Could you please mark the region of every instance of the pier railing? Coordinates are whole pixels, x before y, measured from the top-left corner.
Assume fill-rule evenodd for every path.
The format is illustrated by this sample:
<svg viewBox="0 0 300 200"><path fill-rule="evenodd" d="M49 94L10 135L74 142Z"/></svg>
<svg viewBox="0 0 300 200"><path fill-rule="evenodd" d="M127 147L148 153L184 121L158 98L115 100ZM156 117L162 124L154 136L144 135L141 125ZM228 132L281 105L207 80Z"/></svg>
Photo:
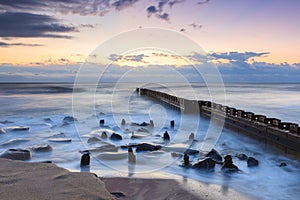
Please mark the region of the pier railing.
<svg viewBox="0 0 300 200"><path fill-rule="evenodd" d="M220 104L209 101L194 100L190 100L175 96L165 93L144 88L136 88L137 92L141 95L146 96L180 110L189 113L193 112L217 120L224 120L224 126L239 133L243 133L269 145L275 146L286 153L295 155L300 158L300 128L298 124L289 122L283 122L282 120L275 118L270 118L264 115L261 115Z"/></svg>

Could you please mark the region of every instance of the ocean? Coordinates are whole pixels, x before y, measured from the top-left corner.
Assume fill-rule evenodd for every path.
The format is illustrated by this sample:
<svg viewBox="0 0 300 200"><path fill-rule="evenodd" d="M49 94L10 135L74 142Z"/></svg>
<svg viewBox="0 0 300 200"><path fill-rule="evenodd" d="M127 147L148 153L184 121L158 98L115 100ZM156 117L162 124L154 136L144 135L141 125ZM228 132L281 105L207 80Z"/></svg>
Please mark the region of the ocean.
<svg viewBox="0 0 300 200"><path fill-rule="evenodd" d="M167 174L195 180L209 184L217 184L229 188L258 199L296 199L300 194L300 162L289 157L271 147L266 146L252 139L224 128L215 142L214 148L223 156L228 154L232 155L234 164L238 166L241 171L237 173L223 173L220 165L216 165L215 170L207 171L186 168L182 167L182 153L188 148L200 150L209 127L209 120L195 115L185 115L150 99L139 95L135 91L136 87L144 87L169 93L189 99L208 100L245 110L290 122L300 124L300 84L241 84L207 85L200 83L185 84L179 83L151 84L133 83L102 83L98 85L80 84L73 91L73 84L35 83L29 84L0 83L0 103L1 107L0 124L0 154L11 148L33 149L35 146L48 144L52 147L52 151L40 152L32 152L32 157L29 162L51 161L59 166L75 171L90 171L102 176L140 176L149 177L152 172L162 172ZM162 146L162 150L150 152L134 152L136 156L136 164L128 164L127 157L127 149L121 147L130 144L137 144L144 142ZM235 157L239 152L259 159L259 167L248 168L246 162ZM91 151L91 164L89 168L80 168L80 157L85 150ZM118 142L100 137L104 130L109 137L113 132L121 135L123 139ZM162 136L165 131L170 133L170 143L163 142ZM13 131L12 127L28 126L30 131ZM140 125L144 122L149 123L152 119L155 127L149 128ZM191 132L195 133L196 141L192 143L187 139ZM199 154L190 157L191 162L195 163L199 159ZM174 128L170 128L171 119L175 122ZM105 120L103 127L99 125L99 120ZM126 121L126 125L121 125L122 118ZM279 167L284 162L287 166Z"/></svg>

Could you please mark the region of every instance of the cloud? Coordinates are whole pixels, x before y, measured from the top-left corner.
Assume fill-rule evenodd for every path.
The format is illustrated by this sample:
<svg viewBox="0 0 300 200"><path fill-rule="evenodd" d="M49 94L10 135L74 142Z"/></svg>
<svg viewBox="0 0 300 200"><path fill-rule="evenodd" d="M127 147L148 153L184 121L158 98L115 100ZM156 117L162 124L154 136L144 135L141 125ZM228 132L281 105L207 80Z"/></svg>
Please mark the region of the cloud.
<svg viewBox="0 0 300 200"><path fill-rule="evenodd" d="M237 61L244 62L250 59L251 58L258 57L270 54L269 52L263 52L259 53L253 52L243 52L245 53L237 52L227 52L223 53L212 53L208 55L211 57L217 59L226 59L230 61Z"/></svg>
<svg viewBox="0 0 300 200"><path fill-rule="evenodd" d="M158 11L155 6L149 6L147 9L148 17L149 17L153 14L157 13Z"/></svg>
<svg viewBox="0 0 300 200"><path fill-rule="evenodd" d="M44 45L40 44L34 44L20 43L12 43L0 42L0 48L3 47L19 46L33 47L42 46Z"/></svg>
<svg viewBox="0 0 300 200"><path fill-rule="evenodd" d="M148 56L144 54L133 55L129 55L125 56L115 54L111 54L109 57L109 60L116 62L123 62L130 61L139 62L146 63L143 59Z"/></svg>
<svg viewBox="0 0 300 200"><path fill-rule="evenodd" d="M197 4L201 5L206 4L210 2L210 0L205 0L197 2Z"/></svg>
<svg viewBox="0 0 300 200"><path fill-rule="evenodd" d="M71 36L59 34L62 33L67 33L76 31L76 28L72 26L68 26L61 24L54 18L50 16L40 14L36 14L19 12L4 12L0 14L0 37L40 37L63 38L71 38Z"/></svg>
<svg viewBox="0 0 300 200"><path fill-rule="evenodd" d="M131 6L137 2L139 1L137 0L119 0L117 1L113 3L112 2L112 6L114 6L116 10L121 10Z"/></svg>
<svg viewBox="0 0 300 200"><path fill-rule="evenodd" d="M195 23L190 24L188 25L192 27L195 29L201 29L202 27L202 25L199 25Z"/></svg>

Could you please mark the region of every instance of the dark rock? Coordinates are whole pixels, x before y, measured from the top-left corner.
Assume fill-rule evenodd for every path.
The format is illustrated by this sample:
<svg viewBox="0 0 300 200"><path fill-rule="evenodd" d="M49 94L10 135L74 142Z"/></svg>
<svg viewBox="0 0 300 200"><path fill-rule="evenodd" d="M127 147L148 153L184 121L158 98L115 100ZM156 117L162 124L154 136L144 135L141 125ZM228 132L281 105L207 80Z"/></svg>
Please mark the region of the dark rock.
<svg viewBox="0 0 300 200"><path fill-rule="evenodd" d="M138 125L141 126L146 126L151 125L149 123L145 122L142 123Z"/></svg>
<svg viewBox="0 0 300 200"><path fill-rule="evenodd" d="M252 157L249 157L247 161L247 166L249 167L258 166L259 162L258 160Z"/></svg>
<svg viewBox="0 0 300 200"><path fill-rule="evenodd" d="M248 158L249 157L245 154L236 154L235 157L236 157L240 160L247 160Z"/></svg>
<svg viewBox="0 0 300 200"><path fill-rule="evenodd" d="M89 153L86 153L82 155L80 165L83 166L88 166L90 163L90 157Z"/></svg>
<svg viewBox="0 0 300 200"><path fill-rule="evenodd" d="M116 197L119 198L123 198L127 196L121 192L112 192L109 194L111 194Z"/></svg>
<svg viewBox="0 0 300 200"><path fill-rule="evenodd" d="M288 165L284 162L283 162L279 164L279 167L284 167Z"/></svg>
<svg viewBox="0 0 300 200"><path fill-rule="evenodd" d="M118 134L114 133L110 136L111 141L112 140L113 140L117 141L122 140L122 136Z"/></svg>
<svg viewBox="0 0 300 200"><path fill-rule="evenodd" d="M100 126L103 126L105 122L104 119L101 119L99 122Z"/></svg>
<svg viewBox="0 0 300 200"><path fill-rule="evenodd" d="M170 127L173 128L175 124L174 120L171 120L170 123Z"/></svg>
<svg viewBox="0 0 300 200"><path fill-rule="evenodd" d="M48 160L44 161L39 162L41 163L54 163L52 161Z"/></svg>
<svg viewBox="0 0 300 200"><path fill-rule="evenodd" d="M214 149L212 149L208 154L207 152L206 157L209 157L216 161L222 162L222 156Z"/></svg>
<svg viewBox="0 0 300 200"><path fill-rule="evenodd" d="M155 151L161 149L161 146L157 145L154 145L146 143L140 143L142 144L138 144L136 147L136 152L143 151Z"/></svg>
<svg viewBox="0 0 300 200"><path fill-rule="evenodd" d="M166 130L163 136L164 141L170 141L170 137L167 131Z"/></svg>
<svg viewBox="0 0 300 200"><path fill-rule="evenodd" d="M64 117L63 122L64 124L75 123L73 122L77 121L77 119L71 116L66 116L67 117Z"/></svg>
<svg viewBox="0 0 300 200"><path fill-rule="evenodd" d="M6 150L0 157L2 158L5 158L15 160L27 160L31 159L31 152L29 150L23 149L10 149Z"/></svg>
<svg viewBox="0 0 300 200"><path fill-rule="evenodd" d="M41 144L43 145L39 145L28 147L29 149L35 152L47 152L52 151L52 147L48 144Z"/></svg>
<svg viewBox="0 0 300 200"><path fill-rule="evenodd" d="M184 157L184 165L189 165L190 164L189 157L185 152Z"/></svg>
<svg viewBox="0 0 300 200"><path fill-rule="evenodd" d="M142 127L143 128L140 128L136 131L141 132L148 133L150 132L146 129Z"/></svg>
<svg viewBox="0 0 300 200"><path fill-rule="evenodd" d="M123 127L126 123L125 119L122 119L121 124Z"/></svg>
<svg viewBox="0 0 300 200"><path fill-rule="evenodd" d="M102 141L98 138L96 137L92 137L88 139L87 142L89 144L93 144L101 142Z"/></svg>
<svg viewBox="0 0 300 200"><path fill-rule="evenodd" d="M153 119L152 121L151 119L149 125L153 127L154 125Z"/></svg>
<svg viewBox="0 0 300 200"><path fill-rule="evenodd" d="M188 149L184 152L187 154L192 155L199 154L199 151L197 150L192 149Z"/></svg>
<svg viewBox="0 0 300 200"><path fill-rule="evenodd" d="M201 169L213 169L215 166L216 162L211 158L206 158L204 159L199 161L193 165L193 167Z"/></svg>
<svg viewBox="0 0 300 200"><path fill-rule="evenodd" d="M223 169L229 169L231 171L237 171L238 169L238 167L237 166L233 164L232 157L230 155L226 155L224 158L224 162L222 168Z"/></svg>

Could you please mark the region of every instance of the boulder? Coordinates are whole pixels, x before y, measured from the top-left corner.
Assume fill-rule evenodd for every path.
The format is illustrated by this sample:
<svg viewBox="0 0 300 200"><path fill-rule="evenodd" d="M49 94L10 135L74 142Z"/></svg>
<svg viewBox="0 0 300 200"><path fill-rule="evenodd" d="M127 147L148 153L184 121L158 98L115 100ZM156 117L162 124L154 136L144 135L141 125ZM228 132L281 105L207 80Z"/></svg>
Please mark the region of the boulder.
<svg viewBox="0 0 300 200"><path fill-rule="evenodd" d="M153 120L150 120L150 126L154 127L154 124Z"/></svg>
<svg viewBox="0 0 300 200"><path fill-rule="evenodd" d="M284 167L288 165L284 162L283 162L279 164L279 167Z"/></svg>
<svg viewBox="0 0 300 200"><path fill-rule="evenodd" d="M155 151L161 149L161 146L157 145L154 145L146 143L140 143L142 144L138 144L136 147L136 152L145 151Z"/></svg>
<svg viewBox="0 0 300 200"><path fill-rule="evenodd" d="M215 166L216 162L211 158L206 158L204 159L199 161L193 165L194 168L205 169L213 169Z"/></svg>
<svg viewBox="0 0 300 200"><path fill-rule="evenodd" d="M206 157L209 157L216 161L221 162L222 162L222 156L214 149L213 149L208 153L207 152Z"/></svg>
<svg viewBox="0 0 300 200"><path fill-rule="evenodd" d="M112 140L117 141L122 140L122 136L118 134L114 133L110 136L111 141Z"/></svg>
<svg viewBox="0 0 300 200"><path fill-rule="evenodd" d="M125 119L122 119L121 124L123 127L126 123Z"/></svg>
<svg viewBox="0 0 300 200"><path fill-rule="evenodd" d="M47 152L52 151L52 147L48 144L40 144L42 145L37 145L28 147L28 149L32 150L30 151L39 152Z"/></svg>
<svg viewBox="0 0 300 200"><path fill-rule="evenodd" d="M29 131L30 128L27 126L11 126L9 127L5 127L4 130L7 131Z"/></svg>
<svg viewBox="0 0 300 200"><path fill-rule="evenodd" d="M258 160L252 157L249 157L247 160L247 166L249 167L258 166L259 162Z"/></svg>
<svg viewBox="0 0 300 200"><path fill-rule="evenodd" d="M248 158L249 157L245 154L236 154L235 157L236 157L240 160L247 160Z"/></svg>
<svg viewBox="0 0 300 200"><path fill-rule="evenodd" d="M223 169L228 169L230 171L238 171L238 167L237 166L233 164L232 157L230 155L226 155L224 158L224 162L222 168Z"/></svg>
<svg viewBox="0 0 300 200"><path fill-rule="evenodd" d="M4 152L4 153L0 155L1 158L5 158L15 160L27 160L31 159L31 152L29 150L23 149L9 149Z"/></svg>

